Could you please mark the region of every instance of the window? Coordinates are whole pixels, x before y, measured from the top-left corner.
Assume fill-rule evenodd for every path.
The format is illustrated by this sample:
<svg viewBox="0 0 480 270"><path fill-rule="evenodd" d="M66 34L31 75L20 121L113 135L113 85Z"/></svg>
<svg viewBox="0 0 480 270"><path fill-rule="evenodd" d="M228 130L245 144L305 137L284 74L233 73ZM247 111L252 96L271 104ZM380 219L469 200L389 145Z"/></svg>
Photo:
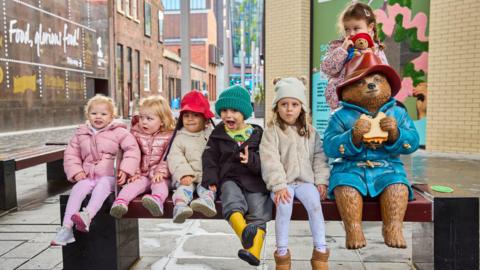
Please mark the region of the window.
<svg viewBox="0 0 480 270"><path fill-rule="evenodd" d="M122 0L116 0L117 11L121 13L123 13L123 11Z"/></svg>
<svg viewBox="0 0 480 270"><path fill-rule="evenodd" d="M180 10L180 0L163 0L163 3L165 10ZM190 9L192 10L205 9L207 8L205 0L190 0Z"/></svg>
<svg viewBox="0 0 480 270"><path fill-rule="evenodd" d="M149 61L145 61L144 66L144 91L150 91L150 63Z"/></svg>
<svg viewBox="0 0 480 270"><path fill-rule="evenodd" d="M130 10L130 0L125 0L125 12L126 16L130 16L131 15Z"/></svg>
<svg viewBox="0 0 480 270"><path fill-rule="evenodd" d="M140 95L140 88L141 90L140 81L141 81L140 76L141 65L140 58L140 52L139 50L135 50L135 64L137 72L135 76L135 80L137 81L137 92L139 97Z"/></svg>
<svg viewBox="0 0 480 270"><path fill-rule="evenodd" d="M164 28L164 14L162 10L159 10L158 13L158 40L159 42L163 42Z"/></svg>
<svg viewBox="0 0 480 270"><path fill-rule="evenodd" d="M179 10L180 8L180 1L178 0L163 0L163 3L165 10Z"/></svg>
<svg viewBox="0 0 480 270"><path fill-rule="evenodd" d="M131 1L132 11L133 12L131 12L134 19L138 19L138 13L137 8L138 0L129 0Z"/></svg>
<svg viewBox="0 0 480 270"><path fill-rule="evenodd" d="M121 44L117 44L116 49L116 67L117 73L117 88L120 89L118 90L123 89L123 78L124 74L123 55L123 47Z"/></svg>
<svg viewBox="0 0 480 270"><path fill-rule="evenodd" d="M159 65L158 74L158 92L163 92L163 66L161 65Z"/></svg>
<svg viewBox="0 0 480 270"><path fill-rule="evenodd" d="M149 3L145 2L144 7L144 35L150 37L151 37L151 27L152 29L151 20L151 6Z"/></svg>
<svg viewBox="0 0 480 270"><path fill-rule="evenodd" d="M127 78L127 83L131 84L132 83L132 79L133 75L132 76L133 71L132 66L132 48L128 47L127 48L127 62L126 66Z"/></svg>
<svg viewBox="0 0 480 270"><path fill-rule="evenodd" d="M201 9L206 9L205 0L190 0L190 7L192 10Z"/></svg>

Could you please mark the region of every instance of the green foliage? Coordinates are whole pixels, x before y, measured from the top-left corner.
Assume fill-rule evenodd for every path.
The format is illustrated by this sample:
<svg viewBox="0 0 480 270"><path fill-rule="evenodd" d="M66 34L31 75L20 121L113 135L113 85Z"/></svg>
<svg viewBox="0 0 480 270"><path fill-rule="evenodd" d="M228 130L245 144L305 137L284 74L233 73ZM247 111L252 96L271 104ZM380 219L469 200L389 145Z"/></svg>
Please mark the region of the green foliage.
<svg viewBox="0 0 480 270"><path fill-rule="evenodd" d="M265 101L265 91L263 85L259 84L258 86L259 87L255 89L254 98L255 103L264 103Z"/></svg>
<svg viewBox="0 0 480 270"><path fill-rule="evenodd" d="M408 44L411 51L416 52L421 52L428 51L428 42L422 42L417 39L417 33L418 29L416 28L406 29L400 24L402 24L403 16L399 15L395 18L396 22L395 28L394 30L393 37L396 42L401 42L405 40Z"/></svg>
<svg viewBox="0 0 480 270"><path fill-rule="evenodd" d="M413 85L416 86L420 83L422 82L426 82L426 76L424 71L422 70L416 71L413 63L410 63L406 64L403 70L403 77L411 77L413 82Z"/></svg>
<svg viewBox="0 0 480 270"><path fill-rule="evenodd" d="M390 5L398 4L403 7L406 7L411 8L412 6L412 1L410 0L389 0L388 3Z"/></svg>

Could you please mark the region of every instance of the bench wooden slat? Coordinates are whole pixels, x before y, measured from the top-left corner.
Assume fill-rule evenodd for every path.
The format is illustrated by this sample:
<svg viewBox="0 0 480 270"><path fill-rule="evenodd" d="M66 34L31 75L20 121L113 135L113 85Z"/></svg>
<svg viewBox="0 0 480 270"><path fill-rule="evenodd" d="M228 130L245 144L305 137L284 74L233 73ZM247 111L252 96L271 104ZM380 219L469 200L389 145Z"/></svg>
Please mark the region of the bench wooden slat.
<svg viewBox="0 0 480 270"><path fill-rule="evenodd" d="M63 147L55 147L54 149L33 155L24 156L17 159L15 159L16 163L16 170L19 170L31 167L37 165L63 159L64 152L65 148Z"/></svg>
<svg viewBox="0 0 480 270"><path fill-rule="evenodd" d="M433 220L432 211L432 202L424 197L420 192L415 191L415 199L408 203L405 221L426 222L430 222ZM370 200L368 199L364 201L363 214L363 221L381 221L380 207L377 200ZM142 206L141 197L138 197L129 204L129 210L123 218L155 218ZM322 202L322 209L325 220L341 220L335 201L327 200ZM295 199L292 215L292 220L304 220L308 219L307 213L301 202ZM164 205L164 214L161 218L172 218L173 214L173 202L170 194ZM210 218L204 217L203 215L194 212L193 219L222 219L221 210L222 208L221 201L217 200L216 202L217 216Z"/></svg>

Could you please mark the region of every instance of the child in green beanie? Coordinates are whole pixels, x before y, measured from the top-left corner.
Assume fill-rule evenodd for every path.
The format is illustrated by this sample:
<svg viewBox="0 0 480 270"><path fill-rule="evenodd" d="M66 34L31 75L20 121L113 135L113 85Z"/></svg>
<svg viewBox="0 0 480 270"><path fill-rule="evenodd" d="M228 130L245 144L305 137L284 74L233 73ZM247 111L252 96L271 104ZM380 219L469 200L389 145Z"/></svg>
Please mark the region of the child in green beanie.
<svg viewBox="0 0 480 270"><path fill-rule="evenodd" d="M215 128L211 134L202 157L203 169L202 185L208 189L214 187L221 193L222 209L223 216L229 223L241 241L243 248L238 251L238 257L252 265L258 266L260 262L260 256L266 231L266 223L272 218L272 203L261 175L261 169L259 153L259 146L263 131L261 127L253 124L244 123L251 115L253 110L248 92L240 86L236 85L224 90L220 95L215 105L215 110L222 120Z"/></svg>

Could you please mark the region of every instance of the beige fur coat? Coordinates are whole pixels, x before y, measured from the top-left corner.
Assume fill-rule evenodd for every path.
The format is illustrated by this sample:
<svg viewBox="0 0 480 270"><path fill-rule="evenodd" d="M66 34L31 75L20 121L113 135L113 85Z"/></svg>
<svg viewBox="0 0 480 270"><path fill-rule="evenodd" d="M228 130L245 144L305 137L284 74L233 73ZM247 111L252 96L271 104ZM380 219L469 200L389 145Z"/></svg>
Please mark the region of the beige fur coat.
<svg viewBox="0 0 480 270"><path fill-rule="evenodd" d="M294 126L287 126L286 130L282 130L278 125L273 125L265 129L260 146L260 152L262 175L268 189L274 192L287 187L287 185L296 181L313 183L316 185L323 184L328 185L329 171L328 160L323 151L322 142L319 135L313 127L309 126L312 131L309 139L305 136L300 136Z"/></svg>

